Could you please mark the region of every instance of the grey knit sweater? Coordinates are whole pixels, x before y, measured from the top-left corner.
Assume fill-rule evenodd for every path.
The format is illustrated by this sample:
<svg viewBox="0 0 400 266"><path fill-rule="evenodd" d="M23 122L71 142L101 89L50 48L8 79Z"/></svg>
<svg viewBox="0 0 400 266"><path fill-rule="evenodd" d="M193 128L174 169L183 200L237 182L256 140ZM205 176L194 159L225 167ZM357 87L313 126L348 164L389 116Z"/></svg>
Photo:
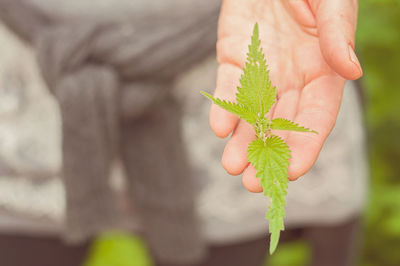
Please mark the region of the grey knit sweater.
<svg viewBox="0 0 400 266"><path fill-rule="evenodd" d="M168 89L176 75L211 52L215 46L218 3L204 5L187 15L183 12L179 16L173 17L156 13L149 17L114 17L102 19L95 16L65 18L56 12L52 13L38 3L25 0L0 0L0 19L22 38L32 44L35 48L43 77L59 103L62 119L62 135L63 178L67 199L66 238L71 241L78 241L96 234L99 230L113 228L119 222L113 193L109 184L110 167L115 157L120 156L125 164L129 189L129 202L135 205L136 215L143 225L143 233L155 255L161 260L176 262L192 262L201 259L205 252L204 242L199 233L198 223L194 210L195 189L188 168L179 130L180 126L181 111Z"/></svg>

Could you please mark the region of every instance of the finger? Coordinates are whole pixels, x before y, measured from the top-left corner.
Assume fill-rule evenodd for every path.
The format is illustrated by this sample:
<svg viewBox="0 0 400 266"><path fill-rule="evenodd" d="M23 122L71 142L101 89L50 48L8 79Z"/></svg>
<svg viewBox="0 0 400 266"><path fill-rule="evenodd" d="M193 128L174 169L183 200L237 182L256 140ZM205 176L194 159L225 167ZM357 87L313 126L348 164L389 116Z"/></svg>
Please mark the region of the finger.
<svg viewBox="0 0 400 266"><path fill-rule="evenodd" d="M249 165L246 169L242 177L242 182L245 188L249 191L254 193L258 193L263 192L263 189L260 183L260 178L259 180L256 176L256 169L251 165Z"/></svg>
<svg viewBox="0 0 400 266"><path fill-rule="evenodd" d="M238 175L242 173L249 163L247 157L247 149L248 145L251 141L255 139L255 132L252 126L244 120L240 120L240 121L232 136L226 145L223 155L222 160L222 164L225 169L229 174L234 175Z"/></svg>
<svg viewBox="0 0 400 266"><path fill-rule="evenodd" d="M362 76L362 70L360 64L354 51L354 37L357 19L357 1L353 0L321 0L320 4L316 8L315 12L317 20L317 24L321 51L325 59L332 69L345 78L354 80Z"/></svg>
<svg viewBox="0 0 400 266"><path fill-rule="evenodd" d="M251 16L247 17L243 16L243 10L247 8L243 4L243 0L230 0L228 1L223 1L219 18L218 27L218 39L224 38L226 36L231 36L236 35L247 34L251 33L254 25L257 22L255 17Z"/></svg>
<svg viewBox="0 0 400 266"><path fill-rule="evenodd" d="M302 25L306 27L316 27L316 21L313 13L310 6L309 5L307 0L289 0L288 3L289 1L294 18Z"/></svg>
<svg viewBox="0 0 400 266"><path fill-rule="evenodd" d="M217 81L216 88L214 93L214 97L234 102L235 100L236 87L239 85L239 81L241 73L241 69L229 64L221 64L218 69L217 76ZM239 120L237 116L229 112L214 104L212 104L210 110L210 115L209 119L211 128L218 137L224 138L230 134L236 126Z"/></svg>
<svg viewBox="0 0 400 266"><path fill-rule="evenodd" d="M218 40L217 45L217 60L219 64L231 64L236 66L241 69L243 69L245 65L246 58L248 47L248 43L250 39L250 36L246 37L238 35L233 35L233 36L222 38Z"/></svg>
<svg viewBox="0 0 400 266"><path fill-rule="evenodd" d="M337 115L339 110L345 81L337 75L331 76L323 76L311 82L305 86L301 94L297 114L294 120L297 123L318 132L318 134L291 132L286 140L291 150L291 156L289 170L289 179L294 180L305 174L314 164L322 148L324 142L331 131L336 121Z"/></svg>

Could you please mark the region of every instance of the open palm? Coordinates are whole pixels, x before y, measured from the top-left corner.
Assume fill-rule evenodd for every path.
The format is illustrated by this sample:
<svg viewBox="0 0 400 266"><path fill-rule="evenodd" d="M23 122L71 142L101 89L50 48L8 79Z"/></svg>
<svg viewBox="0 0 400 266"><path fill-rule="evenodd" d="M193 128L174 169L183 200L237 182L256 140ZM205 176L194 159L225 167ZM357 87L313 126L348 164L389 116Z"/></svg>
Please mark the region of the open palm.
<svg viewBox="0 0 400 266"><path fill-rule="evenodd" d="M289 169L289 179L294 180L306 173L315 162L326 138L334 126L340 105L345 79L358 79L362 72L354 52L354 34L357 16L357 2L353 0L235 0L225 0L221 10L217 48L217 55L219 64L215 97L234 101L237 86L245 63L247 50L253 26L257 21L259 25L261 44L269 66L272 84L277 87L278 98L269 115L273 118L286 118L316 131L320 134L309 134L294 132L275 132L285 139L292 152L292 157ZM213 104L210 111L210 125L218 137L225 137L234 131L226 146L222 159L223 166L230 174L237 175L243 173L243 183L250 191L257 192L263 191L255 177L255 169L247 162L247 144L256 137L250 124Z"/></svg>

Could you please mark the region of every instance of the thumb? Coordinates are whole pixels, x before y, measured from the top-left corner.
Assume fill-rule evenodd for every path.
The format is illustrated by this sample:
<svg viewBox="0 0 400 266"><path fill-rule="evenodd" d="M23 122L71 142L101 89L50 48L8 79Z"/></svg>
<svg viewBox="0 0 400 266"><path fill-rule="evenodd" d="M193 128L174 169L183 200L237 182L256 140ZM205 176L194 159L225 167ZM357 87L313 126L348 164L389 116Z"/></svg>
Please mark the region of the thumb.
<svg viewBox="0 0 400 266"><path fill-rule="evenodd" d="M319 0L317 5L310 4L312 7L316 16L321 51L327 63L331 66L333 70L346 79L356 80L362 76L362 70L360 64L354 51L354 37L356 28L358 7L357 4L357 0Z"/></svg>

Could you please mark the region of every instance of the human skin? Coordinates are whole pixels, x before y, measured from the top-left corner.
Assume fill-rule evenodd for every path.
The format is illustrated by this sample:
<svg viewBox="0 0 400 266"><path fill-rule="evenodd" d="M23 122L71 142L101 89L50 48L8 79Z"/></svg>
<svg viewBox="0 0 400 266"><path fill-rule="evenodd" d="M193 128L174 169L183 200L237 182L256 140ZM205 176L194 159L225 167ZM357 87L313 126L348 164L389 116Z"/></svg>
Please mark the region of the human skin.
<svg viewBox="0 0 400 266"><path fill-rule="evenodd" d="M292 150L289 169L289 180L296 180L307 172L316 161L326 139L334 126L340 106L345 79L355 80L362 76L362 70L354 51L354 35L356 27L358 6L356 0L224 0L221 10L218 33L217 52L218 67L217 74L217 82L214 96L235 102L235 95L246 59L247 49L254 24L258 22L262 49L266 57L272 83L277 89L277 99L268 116L272 118L286 118L318 132L317 134L277 131L273 132L283 138ZM230 138L226 145L222 158L222 166L232 175L242 175L243 184L250 192L262 192L259 181L255 176L256 172L253 166L249 165L247 158L247 146L255 137L255 133L251 125L212 103L210 111L210 126L218 137L224 138L231 134Z"/></svg>

